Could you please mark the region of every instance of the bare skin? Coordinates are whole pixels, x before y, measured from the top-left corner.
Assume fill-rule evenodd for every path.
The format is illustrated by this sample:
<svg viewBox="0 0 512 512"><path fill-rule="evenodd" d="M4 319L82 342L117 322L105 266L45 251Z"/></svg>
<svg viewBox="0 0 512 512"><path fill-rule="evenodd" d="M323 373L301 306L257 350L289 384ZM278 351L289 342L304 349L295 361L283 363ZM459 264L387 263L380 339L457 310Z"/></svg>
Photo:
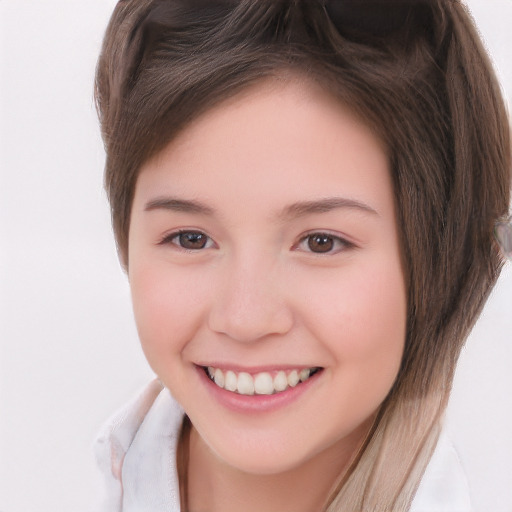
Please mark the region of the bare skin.
<svg viewBox="0 0 512 512"><path fill-rule="evenodd" d="M299 467L277 475L256 475L240 471L226 464L213 453L202 441L196 430L192 429L190 436L190 460L188 475L188 512L270 512L320 512L325 509L326 501L338 480L350 463L371 426L370 420L351 434L350 439L346 439L338 451L328 449Z"/></svg>
<svg viewBox="0 0 512 512"><path fill-rule="evenodd" d="M375 415L396 379L403 353L406 319L406 295L395 214L394 195L386 150L371 130L345 107L319 87L303 80L266 81L215 107L185 128L165 149L140 170L133 203L129 241L129 276L136 321L143 349L153 370L185 410L193 426L189 442L189 512L312 512L322 510L331 490L364 440ZM305 379L278 390L274 376L309 371ZM275 387L268 392L255 390L259 376ZM254 382L254 394L239 387L243 376ZM230 373L239 386L229 390L223 383ZM208 368L220 378L209 378Z"/></svg>

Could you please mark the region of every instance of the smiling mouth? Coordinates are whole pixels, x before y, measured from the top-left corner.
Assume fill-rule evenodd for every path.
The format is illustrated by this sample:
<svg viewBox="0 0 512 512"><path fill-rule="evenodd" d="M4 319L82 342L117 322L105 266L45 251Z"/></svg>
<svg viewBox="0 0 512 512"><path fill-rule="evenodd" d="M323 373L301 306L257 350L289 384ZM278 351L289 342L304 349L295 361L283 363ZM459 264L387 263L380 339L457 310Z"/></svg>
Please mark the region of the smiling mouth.
<svg viewBox="0 0 512 512"><path fill-rule="evenodd" d="M246 372L236 372L229 370L225 371L218 368L210 367L202 367L209 379L218 387L237 394L249 396L254 395L271 395L280 393L297 386L306 381L323 369L319 367L286 370L282 370L275 372L260 372L253 375Z"/></svg>

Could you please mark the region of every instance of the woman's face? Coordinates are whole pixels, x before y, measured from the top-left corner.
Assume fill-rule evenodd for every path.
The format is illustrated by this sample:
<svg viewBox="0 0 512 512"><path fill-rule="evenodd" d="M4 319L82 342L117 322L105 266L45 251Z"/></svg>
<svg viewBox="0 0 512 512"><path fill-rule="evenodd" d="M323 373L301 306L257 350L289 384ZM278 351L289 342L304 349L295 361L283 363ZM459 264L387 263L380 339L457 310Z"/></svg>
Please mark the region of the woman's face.
<svg viewBox="0 0 512 512"><path fill-rule="evenodd" d="M385 150L373 133L337 101L317 87L304 82L269 80L214 108L195 121L141 170L134 197L129 238L129 274L135 315L142 345L150 365L184 408L200 438L223 462L249 473L272 474L296 468L326 453L349 454L367 431L377 409L387 395L397 375L404 346L406 315L406 293L400 257L392 184Z"/></svg>

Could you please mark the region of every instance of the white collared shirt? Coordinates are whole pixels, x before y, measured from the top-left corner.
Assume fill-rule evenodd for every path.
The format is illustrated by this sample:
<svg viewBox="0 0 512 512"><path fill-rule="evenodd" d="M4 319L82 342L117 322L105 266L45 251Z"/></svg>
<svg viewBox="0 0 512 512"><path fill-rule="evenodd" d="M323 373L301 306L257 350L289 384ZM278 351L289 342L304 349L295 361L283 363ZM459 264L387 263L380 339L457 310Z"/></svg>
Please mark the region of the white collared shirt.
<svg viewBox="0 0 512 512"><path fill-rule="evenodd" d="M103 499L93 511L98 512L180 512L179 486L175 464L179 433L185 412L158 380L153 380L138 397L110 419L102 430L95 443L95 451L98 464L103 474L105 486ZM442 434L423 477L409 512L471 512L468 484L456 451L446 436Z"/></svg>

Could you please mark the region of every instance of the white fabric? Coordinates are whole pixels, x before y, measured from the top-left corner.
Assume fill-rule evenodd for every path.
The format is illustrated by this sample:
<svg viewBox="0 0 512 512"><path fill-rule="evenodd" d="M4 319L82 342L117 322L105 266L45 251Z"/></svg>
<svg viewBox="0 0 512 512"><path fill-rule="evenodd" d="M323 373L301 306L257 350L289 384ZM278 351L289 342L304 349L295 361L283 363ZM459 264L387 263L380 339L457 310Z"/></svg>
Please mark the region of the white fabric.
<svg viewBox="0 0 512 512"><path fill-rule="evenodd" d="M180 512L179 488L175 464L179 433L184 412L166 389L156 379L131 403L111 418L101 432L95 444L96 458L104 477L105 491L103 501L95 508L95 512ZM446 436L442 434L413 501L410 512L471 512L468 484L455 450Z"/></svg>
<svg viewBox="0 0 512 512"><path fill-rule="evenodd" d="M179 512L179 490L175 464L178 438L184 412L158 380L153 380L139 396L111 418L102 429L95 443L94 449L98 465L104 477L104 490L102 499L94 508L94 512Z"/></svg>
<svg viewBox="0 0 512 512"><path fill-rule="evenodd" d="M425 472L411 507L411 512L471 512L470 494L467 480L459 459L458 455L446 434L442 433L439 439L435 450Z"/></svg>

